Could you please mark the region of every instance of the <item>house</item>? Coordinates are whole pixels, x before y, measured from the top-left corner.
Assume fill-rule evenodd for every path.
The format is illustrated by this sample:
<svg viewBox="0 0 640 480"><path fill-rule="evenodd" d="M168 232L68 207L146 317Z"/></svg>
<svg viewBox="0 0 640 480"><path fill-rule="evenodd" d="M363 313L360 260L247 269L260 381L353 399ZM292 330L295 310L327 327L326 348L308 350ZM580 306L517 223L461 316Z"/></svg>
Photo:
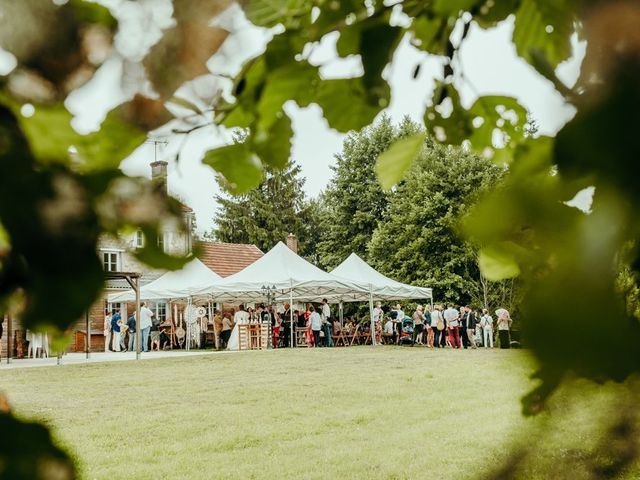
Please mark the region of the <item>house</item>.
<svg viewBox="0 0 640 480"><path fill-rule="evenodd" d="M102 238L98 248L106 271L137 272L141 273L140 286L147 284L161 276L165 271L154 270L138 262L130 252L144 245L144 237L140 231L116 239ZM201 261L219 275L224 277L241 270L262 256L263 252L254 245L232 244L204 241L199 241L197 250ZM110 294L130 289L129 284L124 280L113 280L107 282L102 298L94 305L89 314L92 333L92 350L102 351L104 347L103 326L105 313L121 310L123 318L127 318L135 309L134 303L111 303L107 299ZM186 233L167 229L158 238L165 252L176 255L188 255L193 251L194 241L192 234L193 210L183 204L182 208L185 222L187 226ZM167 161L156 161L150 164L152 181L167 194ZM149 302L149 306L161 322L171 315L171 305L166 301ZM85 340L86 320L81 320L77 328L73 350L84 351Z"/></svg>

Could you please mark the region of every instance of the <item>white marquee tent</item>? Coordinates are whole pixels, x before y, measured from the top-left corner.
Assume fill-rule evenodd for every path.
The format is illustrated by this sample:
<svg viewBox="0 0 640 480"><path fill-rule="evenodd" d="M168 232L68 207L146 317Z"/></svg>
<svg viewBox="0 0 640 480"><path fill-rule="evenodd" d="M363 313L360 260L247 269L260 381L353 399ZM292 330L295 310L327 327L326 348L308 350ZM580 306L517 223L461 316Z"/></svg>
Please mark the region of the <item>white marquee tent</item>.
<svg viewBox="0 0 640 480"><path fill-rule="evenodd" d="M196 296L207 296L218 302L262 302L267 300L267 291L262 287L269 287L274 299L280 302L309 301L319 301L323 298L339 301L344 297L356 294L367 296L368 286L334 276L316 267L296 254L281 241L268 252L252 264L235 274L213 283L197 292ZM290 322L293 331L293 309L290 309ZM293 343L293 334L290 339Z"/></svg>
<svg viewBox="0 0 640 480"><path fill-rule="evenodd" d="M373 300L397 300L420 299L432 299L432 289L426 288L416 287L398 282L385 276L370 266L354 252L337 267L330 274L359 283L367 285L368 289L366 296L359 295L355 292L350 299L343 299L343 301L368 301L369 305L371 324L371 331L375 331L374 319Z"/></svg>
<svg viewBox="0 0 640 480"><path fill-rule="evenodd" d="M432 299L432 289L412 286L394 280L385 276L370 266L361 258L357 254L353 253L337 267L330 274L361 284L365 284L370 289L371 295L374 299L385 300ZM370 299L368 291L365 299L364 297L355 295L352 301L367 301Z"/></svg>
<svg viewBox="0 0 640 480"><path fill-rule="evenodd" d="M217 302L262 302L266 300L266 294L262 287L276 287L273 293L277 301L320 301L323 297L337 301L355 294L367 296L368 289L367 285L334 276L318 268L296 254L283 243L280 242L259 259L239 272L223 279L212 283L193 294L197 296L209 296Z"/></svg>
<svg viewBox="0 0 640 480"><path fill-rule="evenodd" d="M145 300L174 299L191 297L196 292L218 281L222 278L205 265L199 259L194 258L180 270L167 272L155 280L145 285L140 288L140 299ZM135 293L132 289L126 291L109 295L108 300L112 302L135 301Z"/></svg>

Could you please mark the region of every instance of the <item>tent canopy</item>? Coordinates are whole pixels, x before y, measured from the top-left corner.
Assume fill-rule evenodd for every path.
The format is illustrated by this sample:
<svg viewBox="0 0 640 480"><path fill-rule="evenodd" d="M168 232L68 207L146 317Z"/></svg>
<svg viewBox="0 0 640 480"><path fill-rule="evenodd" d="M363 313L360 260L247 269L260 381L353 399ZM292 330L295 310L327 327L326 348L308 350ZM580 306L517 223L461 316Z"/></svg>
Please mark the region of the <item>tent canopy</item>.
<svg viewBox="0 0 640 480"><path fill-rule="evenodd" d="M341 278L347 279L360 284L366 284L371 291L373 298L384 300L432 299L432 289L412 286L394 280L385 276L370 266L361 258L357 254L353 253L331 272L331 274ZM362 300L367 300L368 298L360 298L356 295L353 295L353 301Z"/></svg>
<svg viewBox="0 0 640 480"><path fill-rule="evenodd" d="M324 298L336 301L354 294L364 295L368 294L368 286L334 276L318 268L296 254L283 243L279 242L269 252L255 262L239 272L216 282L212 282L208 287L200 289L197 293L198 296L209 296L218 302L249 301L266 301L266 295L263 286L275 287L275 297L277 301L287 301L291 299L299 301L318 301Z"/></svg>
<svg viewBox="0 0 640 480"><path fill-rule="evenodd" d="M152 300L190 297L197 291L221 279L221 277L206 266L198 258L194 258L180 270L167 272L155 280L140 288L140 298L143 300ZM135 293L132 289L121 293L111 294L108 298L110 302L135 301Z"/></svg>

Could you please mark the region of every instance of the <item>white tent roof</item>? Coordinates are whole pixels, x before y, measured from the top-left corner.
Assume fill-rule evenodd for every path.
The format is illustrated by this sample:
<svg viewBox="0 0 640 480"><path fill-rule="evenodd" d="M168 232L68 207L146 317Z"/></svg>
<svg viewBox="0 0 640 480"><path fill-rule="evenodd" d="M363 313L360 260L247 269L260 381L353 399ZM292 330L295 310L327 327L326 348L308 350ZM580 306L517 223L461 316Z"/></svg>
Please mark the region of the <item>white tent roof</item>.
<svg viewBox="0 0 640 480"><path fill-rule="evenodd" d="M401 283L385 276L370 266L356 254L353 253L330 273L330 274L362 284L366 284L371 290L372 296L377 299L386 300L421 299L432 298L432 289L417 287Z"/></svg>
<svg viewBox="0 0 640 480"><path fill-rule="evenodd" d="M201 262L198 258L194 258L180 270L167 272L152 282L140 288L140 296L141 300L152 300L178 298L185 298L193 295L194 292L206 287L214 282L218 281L222 278ZM135 300L135 290L128 290L124 292L109 295L109 302L131 301Z"/></svg>
<svg viewBox="0 0 640 480"><path fill-rule="evenodd" d="M354 293L363 294L368 293L368 286L337 277L322 270L303 259L281 242L280 242L267 253L255 262L239 272L216 282L212 282L207 288L202 288L197 292L198 296L210 295L214 301L266 301L266 296L261 286L276 286L275 296L278 301L285 301L290 298L300 301L318 301L325 298L337 301Z"/></svg>

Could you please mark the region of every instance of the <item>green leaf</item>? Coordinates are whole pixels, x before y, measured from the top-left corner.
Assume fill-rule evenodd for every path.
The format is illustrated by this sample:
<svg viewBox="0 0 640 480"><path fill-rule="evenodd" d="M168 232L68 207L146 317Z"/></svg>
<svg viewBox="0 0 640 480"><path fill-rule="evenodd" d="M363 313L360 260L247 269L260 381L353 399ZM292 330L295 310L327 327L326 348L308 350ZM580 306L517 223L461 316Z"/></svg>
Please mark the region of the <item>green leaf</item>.
<svg viewBox="0 0 640 480"><path fill-rule="evenodd" d="M479 255L479 264L482 274L488 279L492 281L498 281L518 276L520 273L520 269L513 256L506 252L493 247L487 247L480 250Z"/></svg>
<svg viewBox="0 0 640 480"><path fill-rule="evenodd" d="M360 47L360 52L364 69L363 84L370 92L383 98L384 93L380 96L378 89L384 92L383 84L386 87L386 82L382 77L382 72L385 67L390 61L401 38L402 29L398 27L393 27L385 23L380 23L379 21L374 23L370 26L362 29Z"/></svg>
<svg viewBox="0 0 640 480"><path fill-rule="evenodd" d="M339 56L344 57L354 54L360 54L360 42L361 30L358 24L343 28L340 31L340 35L336 43L336 49Z"/></svg>
<svg viewBox="0 0 640 480"><path fill-rule="evenodd" d="M474 21L476 21L481 28L492 28L515 12L519 5L521 0L502 0L495 2L486 2L481 8L479 13L474 16Z"/></svg>
<svg viewBox="0 0 640 480"><path fill-rule="evenodd" d="M319 85L316 101L323 110L324 115L330 126L341 132L359 129L371 123L375 117L386 105L383 99L369 98L360 78L350 79L323 80Z"/></svg>
<svg viewBox="0 0 640 480"><path fill-rule="evenodd" d="M441 16L450 16L457 17L460 12L468 11L477 4L485 2L483 0L435 0L433 8L435 13Z"/></svg>
<svg viewBox="0 0 640 480"><path fill-rule="evenodd" d="M247 17L251 22L258 26L267 27L272 27L281 23L288 26L293 17L297 15L301 16L303 12L308 14L311 7L309 2L302 0L246 0L244 3L244 10Z"/></svg>
<svg viewBox="0 0 640 480"><path fill-rule="evenodd" d="M29 141L33 153L38 160L45 163L68 163L70 158L69 147L74 147L77 152L75 160L79 170L88 171L115 168L125 158L144 142L146 136L144 132L120 119L119 110L115 110L108 114L99 131L86 135L80 135L71 126L72 116L63 105L35 105L35 113L27 118L20 114L20 104L2 95L0 102L5 103L17 117L20 125Z"/></svg>
<svg viewBox="0 0 640 480"><path fill-rule="evenodd" d="M284 168L287 164L289 160L291 149L291 139L293 136L293 132L290 119L283 111L279 111L277 120L273 123L268 131L257 131L252 135L253 145L255 151L263 162L275 168Z"/></svg>
<svg viewBox="0 0 640 480"><path fill-rule="evenodd" d="M426 110L424 120L426 126L436 139L442 143L459 144L468 139L473 133L472 119L468 111L462 106L459 94L452 84L446 84L440 81L435 86L432 103L434 105ZM451 112L445 112L449 115L446 117L435 107L442 104L447 97L451 102L452 108Z"/></svg>
<svg viewBox="0 0 640 480"><path fill-rule="evenodd" d="M439 37L439 33L443 22L440 18L432 18L422 15L414 19L409 29L412 34L411 44L415 47L428 52L431 52L435 40Z"/></svg>
<svg viewBox="0 0 640 480"><path fill-rule="evenodd" d="M76 477L75 466L70 456L55 444L49 431L45 426L38 423L22 421L7 413L0 412L0 431L12 433L4 436L0 439L0 449L2 461L2 470L0 470L0 478L7 479L22 480L44 478L54 478L62 480L70 480Z"/></svg>
<svg viewBox="0 0 640 480"><path fill-rule="evenodd" d="M474 129L473 133L469 139L472 145L476 150L480 151L487 146L492 146L494 131L498 130L507 136L507 141L515 143L519 141L524 137L524 125L527 120L527 110L519 104L515 98L504 96L484 96L478 98L469 110L470 115L475 119L482 119L482 124Z"/></svg>
<svg viewBox="0 0 640 480"><path fill-rule="evenodd" d="M262 165L259 160L249 149L247 144L238 143L217 148L206 153L203 160L204 163L210 166L224 177L228 183L227 187L230 192L236 195L244 193L250 190L258 185L262 177L263 170Z"/></svg>
<svg viewBox="0 0 640 480"><path fill-rule="evenodd" d="M376 170L377 176L381 184L384 189L389 189L400 182L416 157L420 151L425 139L425 134L421 132L402 139L396 142L385 152L379 156L376 165Z"/></svg>
<svg viewBox="0 0 640 480"><path fill-rule="evenodd" d="M537 50L543 54L554 67L571 56L571 47L570 38L574 30L576 0L522 0L516 16L513 38L518 54L531 63L532 59L532 51Z"/></svg>
<svg viewBox="0 0 640 480"><path fill-rule="evenodd" d="M104 26L111 30L115 30L117 26L117 22L110 12L109 9L102 5L84 0L72 0L68 3L74 11L76 18L82 23L86 23L99 24Z"/></svg>
<svg viewBox="0 0 640 480"><path fill-rule="evenodd" d="M272 125L277 120L285 101L294 100L302 107L307 106L312 99L315 87L319 81L317 69L306 62L295 62L274 70L267 75L266 83L257 106L257 110L259 115L258 128L264 131L270 130Z"/></svg>

